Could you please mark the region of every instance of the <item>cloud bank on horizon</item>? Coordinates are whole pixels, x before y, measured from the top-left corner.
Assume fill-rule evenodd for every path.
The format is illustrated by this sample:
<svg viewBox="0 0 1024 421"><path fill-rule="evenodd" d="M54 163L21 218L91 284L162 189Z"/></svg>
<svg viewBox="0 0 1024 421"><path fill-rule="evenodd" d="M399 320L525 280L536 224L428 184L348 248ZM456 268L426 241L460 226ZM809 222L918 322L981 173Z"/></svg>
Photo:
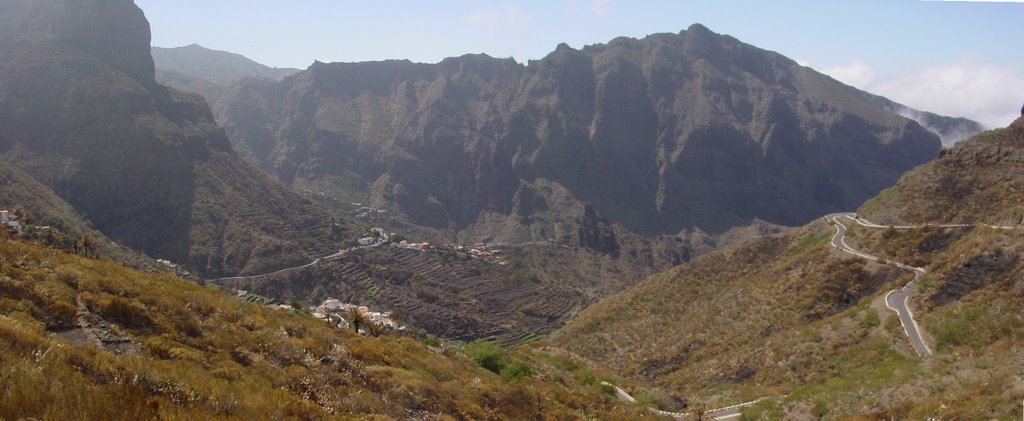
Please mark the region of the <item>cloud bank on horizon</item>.
<svg viewBox="0 0 1024 421"><path fill-rule="evenodd" d="M874 66L860 59L855 59L847 65L823 68L819 70L842 82L917 109L949 116L970 118L989 128L1005 127L1020 115L1021 105L1024 100L1024 69L992 63L972 56L965 56L951 62L935 66L916 69L894 76L879 77Z"/></svg>

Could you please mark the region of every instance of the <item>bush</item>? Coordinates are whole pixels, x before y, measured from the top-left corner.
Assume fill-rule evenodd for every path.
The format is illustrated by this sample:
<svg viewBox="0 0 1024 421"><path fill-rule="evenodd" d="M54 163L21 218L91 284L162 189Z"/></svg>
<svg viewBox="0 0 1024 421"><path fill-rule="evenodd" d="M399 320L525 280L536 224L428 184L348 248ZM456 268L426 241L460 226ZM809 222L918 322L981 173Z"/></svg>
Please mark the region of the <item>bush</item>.
<svg viewBox="0 0 1024 421"><path fill-rule="evenodd" d="M821 401L816 401L814 406L811 411L812 415L820 419L825 417L829 413L828 406L825 402Z"/></svg>
<svg viewBox="0 0 1024 421"><path fill-rule="evenodd" d="M71 325L74 323L77 310L75 306L64 300L57 300L49 305L50 325L60 327Z"/></svg>
<svg viewBox="0 0 1024 421"><path fill-rule="evenodd" d="M881 321L880 317L876 310L872 309L867 309L865 318L860 322L861 327L865 329L870 329L878 326Z"/></svg>
<svg viewBox="0 0 1024 421"><path fill-rule="evenodd" d="M507 365L500 371L500 375L505 378L510 380L528 376L532 374L531 368L523 362L516 361Z"/></svg>
<svg viewBox="0 0 1024 421"><path fill-rule="evenodd" d="M466 345L465 350L467 356L474 360L477 364L486 369L497 374L500 374L505 365L504 358L504 350L498 345L479 339Z"/></svg>
<svg viewBox="0 0 1024 421"><path fill-rule="evenodd" d="M113 320L128 328L141 329L153 327L153 321L149 317L145 309L141 306L123 298L119 297L108 297L97 300L99 302L90 303L92 310L106 318Z"/></svg>

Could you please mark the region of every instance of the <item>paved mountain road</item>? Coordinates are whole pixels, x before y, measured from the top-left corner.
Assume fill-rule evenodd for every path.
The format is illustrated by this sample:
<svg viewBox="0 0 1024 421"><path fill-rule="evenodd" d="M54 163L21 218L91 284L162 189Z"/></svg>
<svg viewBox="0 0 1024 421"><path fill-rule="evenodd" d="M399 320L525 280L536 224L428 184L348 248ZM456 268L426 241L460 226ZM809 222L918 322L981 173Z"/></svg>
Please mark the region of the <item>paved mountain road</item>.
<svg viewBox="0 0 1024 421"><path fill-rule="evenodd" d="M895 266L915 273L914 279L901 289L890 291L885 298L886 306L898 314L902 325L916 352L923 357L930 357L932 352L922 338L918 326L908 305L908 298L917 292L917 281L927 273L923 268L914 267L900 263L882 260L877 257L855 250L845 243L846 225L840 222L840 218L846 218L852 221L858 221L855 214L847 213L827 215L826 219L835 224L836 232L831 241L831 245L841 251L874 261ZM886 226L861 224L870 228L890 228Z"/></svg>
<svg viewBox="0 0 1024 421"><path fill-rule="evenodd" d="M740 417L740 412L743 408L754 405L762 399L751 401L726 407L708 410L704 415L704 419L715 420L728 420ZM637 400L624 390L615 385L602 380L602 384L612 387L616 396L620 401L628 403L637 403ZM672 417L678 419L694 419L695 417L690 412L670 412L661 410L654 408L647 408L649 412L660 415Z"/></svg>

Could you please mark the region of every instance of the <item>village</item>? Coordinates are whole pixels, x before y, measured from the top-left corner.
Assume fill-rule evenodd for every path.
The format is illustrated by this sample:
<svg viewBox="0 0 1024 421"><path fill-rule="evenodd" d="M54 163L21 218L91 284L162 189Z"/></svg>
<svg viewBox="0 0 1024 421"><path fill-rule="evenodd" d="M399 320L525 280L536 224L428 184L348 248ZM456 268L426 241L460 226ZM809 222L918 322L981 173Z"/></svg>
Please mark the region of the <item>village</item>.
<svg viewBox="0 0 1024 421"><path fill-rule="evenodd" d="M340 329L352 328L361 334L376 336L388 331L405 331L405 327L398 324L392 317L392 312L388 311L383 312L371 311L369 307L365 306L342 302L341 300L330 298L315 306L305 307L297 302L274 304L268 298L251 293L245 290L236 290L236 296L241 300L261 305L273 310L301 313L319 319Z"/></svg>
<svg viewBox="0 0 1024 421"><path fill-rule="evenodd" d="M339 328L345 329L361 322L366 327L371 324L375 325L386 330L399 331L406 329L393 320L391 312L378 312L372 311L366 306L358 306L354 304L344 303L339 300L331 298L326 300L318 306L310 308L314 317L325 321Z"/></svg>
<svg viewBox="0 0 1024 421"><path fill-rule="evenodd" d="M477 259L485 262L502 266L508 265L508 261L504 257L507 246L506 244L495 244L479 243L473 246L464 246L460 245L455 247L454 250L457 253L472 259Z"/></svg>
<svg viewBox="0 0 1024 421"><path fill-rule="evenodd" d="M17 235L21 235L22 226L20 222L15 214L7 210L0 210L0 224L4 225L12 234Z"/></svg>

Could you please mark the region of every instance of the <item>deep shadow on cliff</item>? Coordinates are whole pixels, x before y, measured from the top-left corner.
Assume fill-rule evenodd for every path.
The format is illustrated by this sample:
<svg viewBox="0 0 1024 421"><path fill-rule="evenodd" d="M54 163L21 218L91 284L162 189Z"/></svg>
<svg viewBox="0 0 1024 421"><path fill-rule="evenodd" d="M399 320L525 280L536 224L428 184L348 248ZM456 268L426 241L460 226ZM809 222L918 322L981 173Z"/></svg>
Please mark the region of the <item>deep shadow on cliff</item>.
<svg viewBox="0 0 1024 421"><path fill-rule="evenodd" d="M574 237L589 205L597 216L645 235L699 231L716 234L760 220L783 225L798 225L828 212L852 208L895 182L904 171L938 156L939 138L919 125L869 100L863 93L783 57L696 25L678 34L659 34L640 39L623 38L577 50L563 44L545 58L524 65L483 55L466 55L430 65L399 61L319 64L280 82L250 81L232 87L214 107L236 149L285 183L342 197L354 197L404 212L416 223L444 230L465 240L491 239L517 241Z"/></svg>
<svg viewBox="0 0 1024 421"><path fill-rule="evenodd" d="M131 0L41 1L7 0L0 2L0 36L0 82L0 157L48 186L108 237L153 256L185 263L202 275L256 271L308 260L309 256L335 248L329 235L332 216L239 159L201 97L166 88L155 82L148 21Z"/></svg>

